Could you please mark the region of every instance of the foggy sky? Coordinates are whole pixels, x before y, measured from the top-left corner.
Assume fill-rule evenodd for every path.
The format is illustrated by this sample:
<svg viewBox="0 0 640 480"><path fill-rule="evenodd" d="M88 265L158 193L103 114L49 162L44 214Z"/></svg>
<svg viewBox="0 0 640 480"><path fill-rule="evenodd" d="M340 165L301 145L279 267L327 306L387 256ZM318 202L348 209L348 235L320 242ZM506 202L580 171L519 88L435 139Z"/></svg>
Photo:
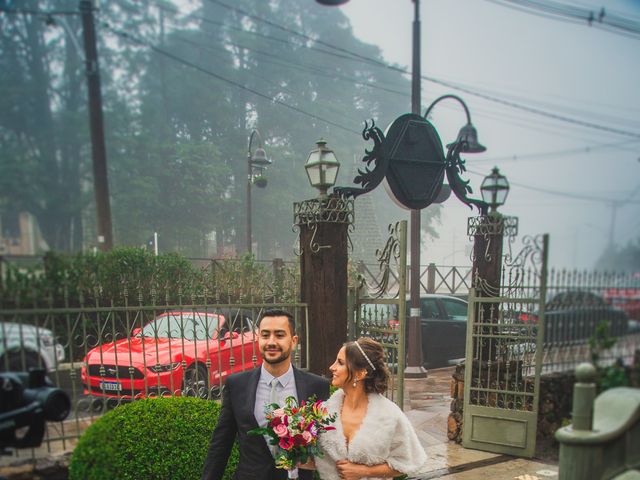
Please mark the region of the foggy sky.
<svg viewBox="0 0 640 480"><path fill-rule="evenodd" d="M609 132L602 128L589 128L504 106L472 94L422 80L422 112L437 96L452 92L462 97L468 105L481 142L488 147L485 153L466 156L469 179L477 197L482 179L496 164L511 183L511 192L502 213L519 216L520 236L542 233L550 233L550 263L557 267L590 268L609 242L614 208L616 212L613 240L619 247L640 235L640 35L633 38L591 27L520 12L485 0L421 0L422 50L422 75L461 85L472 91L577 120L634 133L636 137ZM411 25L413 18L413 2L409 0L351 0L342 10L349 17L357 37L380 46L387 61L411 68ZM432 262L442 265L469 263L465 254L467 217L474 214L454 197L445 202L439 240L429 241L422 253L421 264ZM445 101L437 105L431 119L446 144L452 141L465 120L463 109L455 101ZM640 23L640 2L628 0L606 2L606 10ZM578 4L599 11L601 4L583 0ZM542 190L565 192L565 197ZM394 119L379 119L382 126Z"/></svg>

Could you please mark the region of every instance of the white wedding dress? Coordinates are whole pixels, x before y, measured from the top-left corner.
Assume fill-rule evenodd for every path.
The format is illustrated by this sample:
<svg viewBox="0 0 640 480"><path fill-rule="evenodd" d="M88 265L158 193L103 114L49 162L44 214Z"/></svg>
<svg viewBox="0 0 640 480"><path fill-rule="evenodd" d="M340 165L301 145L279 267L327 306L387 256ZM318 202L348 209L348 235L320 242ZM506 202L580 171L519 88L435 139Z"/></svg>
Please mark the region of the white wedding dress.
<svg viewBox="0 0 640 480"><path fill-rule="evenodd" d="M316 467L322 480L339 480L338 471L335 464L337 460L345 459L351 462L371 466L386 463L393 469L408 475L415 475L424 468L427 457L409 420L399 407L382 395L374 393L368 395L368 404L367 411L360 427L348 445L343 430L340 415L344 398L344 393L340 388L327 400L326 405L330 414L338 413L334 424L335 430L322 433L319 438L319 444L324 456L315 458ZM375 477L367 477L371 480Z"/></svg>

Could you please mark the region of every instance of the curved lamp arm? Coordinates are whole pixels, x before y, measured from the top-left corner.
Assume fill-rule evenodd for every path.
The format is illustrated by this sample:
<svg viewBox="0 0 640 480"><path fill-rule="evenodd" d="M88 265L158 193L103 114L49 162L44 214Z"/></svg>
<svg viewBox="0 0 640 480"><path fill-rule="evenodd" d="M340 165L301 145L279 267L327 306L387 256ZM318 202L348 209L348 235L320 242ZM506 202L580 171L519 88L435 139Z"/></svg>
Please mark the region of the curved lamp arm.
<svg viewBox="0 0 640 480"><path fill-rule="evenodd" d="M471 123L470 113L468 108L465 102L459 97L453 94L448 94L441 96L432 102L431 104L427 109L424 115L425 119L429 116L428 115L436 104L445 99L450 98L457 100L463 107L465 111L468 125Z"/></svg>
<svg viewBox="0 0 640 480"><path fill-rule="evenodd" d="M257 136L260 142L260 147L262 147L263 143L262 137L257 129L253 129L250 135L248 145L248 152L249 158L251 155L251 151L252 143L254 136Z"/></svg>

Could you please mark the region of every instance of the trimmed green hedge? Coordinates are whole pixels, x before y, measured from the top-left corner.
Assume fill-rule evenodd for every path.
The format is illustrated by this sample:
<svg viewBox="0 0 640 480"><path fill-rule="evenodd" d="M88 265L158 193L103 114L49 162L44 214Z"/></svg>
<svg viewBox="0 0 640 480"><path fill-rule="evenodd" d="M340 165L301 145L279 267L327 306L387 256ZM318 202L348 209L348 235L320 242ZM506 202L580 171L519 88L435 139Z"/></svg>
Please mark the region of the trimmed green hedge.
<svg viewBox="0 0 640 480"><path fill-rule="evenodd" d="M193 398L177 397L141 400L120 406L102 416L84 432L73 453L69 468L69 480L75 480L150 479L200 479L211 434L218 420L220 408L219 403ZM231 479L238 462L237 446L233 446L224 479Z"/></svg>

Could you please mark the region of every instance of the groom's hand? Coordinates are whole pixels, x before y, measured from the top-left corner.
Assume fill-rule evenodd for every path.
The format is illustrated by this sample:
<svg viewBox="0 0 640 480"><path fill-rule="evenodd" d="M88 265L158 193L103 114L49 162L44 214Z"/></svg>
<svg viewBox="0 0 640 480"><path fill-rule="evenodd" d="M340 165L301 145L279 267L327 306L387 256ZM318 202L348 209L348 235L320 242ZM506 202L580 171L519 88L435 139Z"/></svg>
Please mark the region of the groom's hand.
<svg viewBox="0 0 640 480"><path fill-rule="evenodd" d="M367 477L367 469L366 465L358 464L350 462L346 460L337 460L336 465L340 478L344 480L357 480L363 477Z"/></svg>

